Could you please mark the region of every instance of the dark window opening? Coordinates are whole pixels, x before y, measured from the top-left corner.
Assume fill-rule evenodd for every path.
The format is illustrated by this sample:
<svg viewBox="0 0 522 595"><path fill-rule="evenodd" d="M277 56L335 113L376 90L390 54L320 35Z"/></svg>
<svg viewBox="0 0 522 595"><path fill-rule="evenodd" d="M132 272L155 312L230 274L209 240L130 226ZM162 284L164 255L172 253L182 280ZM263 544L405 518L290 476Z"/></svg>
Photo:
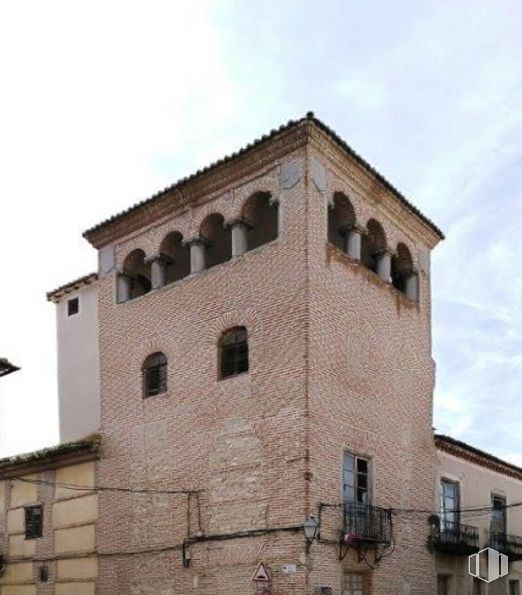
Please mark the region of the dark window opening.
<svg viewBox="0 0 522 595"><path fill-rule="evenodd" d="M143 396L145 397L154 396L166 392L167 388L167 358L163 353L158 352L152 354L147 357L142 367L143 381Z"/></svg>
<svg viewBox="0 0 522 595"><path fill-rule="evenodd" d="M246 327L236 327L225 332L222 337L220 343L220 377L224 378L240 374L248 371L249 366L247 332Z"/></svg>
<svg viewBox="0 0 522 595"><path fill-rule="evenodd" d="M25 539L33 539L42 537L43 523L43 510L41 505L25 507Z"/></svg>
<svg viewBox="0 0 522 595"><path fill-rule="evenodd" d="M242 209L242 218L249 224L249 229L247 239L247 249L252 250L277 239L278 235L279 221L278 204L272 200L269 193L260 192L253 195L247 200Z"/></svg>
<svg viewBox="0 0 522 595"><path fill-rule="evenodd" d="M72 316L78 314L79 310L79 298L77 297L75 298L69 299L67 302L67 312L68 316Z"/></svg>
<svg viewBox="0 0 522 595"><path fill-rule="evenodd" d="M49 571L48 566L41 566L39 569L39 578L40 582L48 582L49 580Z"/></svg>
<svg viewBox="0 0 522 595"><path fill-rule="evenodd" d="M207 269L230 260L232 255L231 232L230 228L225 226L223 215L215 213L205 218L200 227L200 235L207 243L205 254L205 268Z"/></svg>
<svg viewBox="0 0 522 595"><path fill-rule="evenodd" d="M510 580L509 583L509 595L520 595L520 584L519 580Z"/></svg>
<svg viewBox="0 0 522 595"><path fill-rule="evenodd" d="M335 193L333 201L333 205L328 207L328 242L332 244L342 251L346 251L346 235L348 231L355 223L355 213L352 205L348 198L343 193Z"/></svg>

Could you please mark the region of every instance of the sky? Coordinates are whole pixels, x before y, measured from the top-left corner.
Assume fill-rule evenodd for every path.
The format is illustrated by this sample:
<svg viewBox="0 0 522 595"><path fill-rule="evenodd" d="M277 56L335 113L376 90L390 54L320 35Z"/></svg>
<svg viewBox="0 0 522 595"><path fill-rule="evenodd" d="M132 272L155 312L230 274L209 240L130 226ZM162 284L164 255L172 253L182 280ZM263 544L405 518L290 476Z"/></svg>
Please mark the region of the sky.
<svg viewBox="0 0 522 595"><path fill-rule="evenodd" d="M0 241L3 275L0 284L0 353L23 368L0 383L0 457L57 442L56 356L54 306L46 301L44 292L96 269L96 253L81 236L82 231L288 121L313 110L445 231L447 239L435 249L432 264L434 358L437 364L434 421L435 428L522 466L522 284L519 230L522 212L522 9L516 0L441 2L437 0L258 1L100 1L23 0L0 4Z"/></svg>

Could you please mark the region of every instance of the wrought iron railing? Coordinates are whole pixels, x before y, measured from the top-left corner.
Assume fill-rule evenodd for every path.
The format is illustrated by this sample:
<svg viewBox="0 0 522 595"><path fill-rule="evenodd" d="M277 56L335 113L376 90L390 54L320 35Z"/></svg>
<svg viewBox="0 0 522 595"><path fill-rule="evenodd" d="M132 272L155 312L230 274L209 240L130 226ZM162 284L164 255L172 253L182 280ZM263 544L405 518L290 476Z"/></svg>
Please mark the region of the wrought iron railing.
<svg viewBox="0 0 522 595"><path fill-rule="evenodd" d="M508 534L501 532L489 532L489 546L498 551L507 555L513 559L522 559L522 537Z"/></svg>
<svg viewBox="0 0 522 595"><path fill-rule="evenodd" d="M370 543L390 545L392 541L392 523L391 510L369 505L354 503L345 503L344 508L344 529L345 541L349 540L353 542Z"/></svg>
<svg viewBox="0 0 522 595"><path fill-rule="evenodd" d="M434 548L445 552L459 554L466 554L478 551L479 545L479 530L475 527L451 521L441 520L437 518L437 522L432 525L430 540Z"/></svg>

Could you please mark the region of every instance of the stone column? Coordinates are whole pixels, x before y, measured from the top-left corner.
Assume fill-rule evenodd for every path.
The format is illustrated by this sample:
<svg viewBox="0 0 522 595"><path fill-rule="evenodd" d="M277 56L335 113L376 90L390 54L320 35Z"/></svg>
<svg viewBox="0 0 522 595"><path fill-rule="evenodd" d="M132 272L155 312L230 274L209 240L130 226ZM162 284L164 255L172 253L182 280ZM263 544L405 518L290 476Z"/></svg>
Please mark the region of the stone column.
<svg viewBox="0 0 522 595"><path fill-rule="evenodd" d="M376 272L381 279L386 282L391 282L391 261L393 254L390 250L384 249L376 254L375 257L377 260L377 268Z"/></svg>
<svg viewBox="0 0 522 595"><path fill-rule="evenodd" d="M237 220L230 224L231 229L232 251L232 257L236 257L240 256L246 252L248 248L247 243L247 233L249 228L247 224L242 220Z"/></svg>
<svg viewBox="0 0 522 595"><path fill-rule="evenodd" d="M205 260L205 256L206 242L201 238L197 238L189 242L190 248L190 274L192 275L197 274L205 270L206 264Z"/></svg>
<svg viewBox="0 0 522 595"><path fill-rule="evenodd" d="M151 259L151 285L152 289L158 289L162 287L166 284L166 267L167 263L165 259L160 255Z"/></svg>
<svg viewBox="0 0 522 595"><path fill-rule="evenodd" d="M345 249L347 254L352 258L356 260L361 260L362 241L362 236L365 231L362 227L356 225L346 230L345 235L346 241L346 245Z"/></svg>
<svg viewBox="0 0 522 595"><path fill-rule="evenodd" d="M412 271L405 276L405 294L411 301L415 302L419 302L419 280L417 271Z"/></svg>
<svg viewBox="0 0 522 595"><path fill-rule="evenodd" d="M117 303L123 303L129 301L130 297L131 289L131 280L127 274L123 271L119 271L117 274L117 285L116 289L117 297Z"/></svg>

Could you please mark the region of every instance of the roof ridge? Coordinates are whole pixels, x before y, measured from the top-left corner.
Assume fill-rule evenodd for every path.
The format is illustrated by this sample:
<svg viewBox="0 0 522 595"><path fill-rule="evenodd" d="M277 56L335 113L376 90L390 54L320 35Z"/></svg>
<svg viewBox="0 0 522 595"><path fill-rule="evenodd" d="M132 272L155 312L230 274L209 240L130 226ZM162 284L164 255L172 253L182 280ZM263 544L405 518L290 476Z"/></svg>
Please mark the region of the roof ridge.
<svg viewBox="0 0 522 595"><path fill-rule="evenodd" d="M116 221L162 197L173 190L185 184L203 174L233 160L281 134L299 126L306 122L312 122L335 142L348 154L352 157L398 198L402 203L425 223L434 230L440 239L444 239L444 235L438 227L416 207L395 187L332 129L318 118L313 111L308 111L305 116L295 120L291 119L286 123L249 143L237 151L233 152L182 178L120 212L87 229L82 235L85 238Z"/></svg>

